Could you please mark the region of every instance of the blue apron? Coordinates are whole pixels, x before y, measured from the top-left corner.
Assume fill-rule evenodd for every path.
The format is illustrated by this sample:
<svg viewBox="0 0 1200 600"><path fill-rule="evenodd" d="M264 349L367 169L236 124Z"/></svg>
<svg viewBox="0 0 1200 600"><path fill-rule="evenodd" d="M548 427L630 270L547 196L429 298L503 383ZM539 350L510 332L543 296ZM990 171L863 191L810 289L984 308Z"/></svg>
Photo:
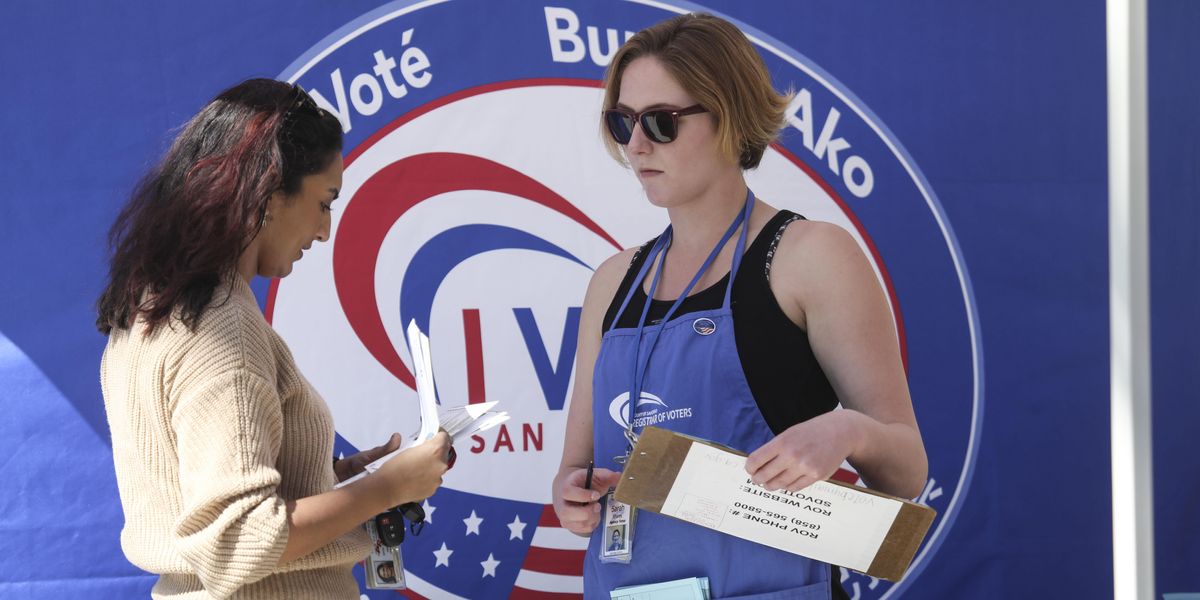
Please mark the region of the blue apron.
<svg viewBox="0 0 1200 600"><path fill-rule="evenodd" d="M646 325L646 316L662 272L660 263L637 328L616 329L616 324L656 258L664 258L673 233L669 226L652 248L603 339L595 365L593 384L593 433L595 466L621 471L618 459L628 451L627 429L638 431L649 424L710 440L744 451L752 451L773 438L748 386L736 348L730 296L746 242L746 227L740 232L721 309L690 313L672 322L673 314L737 229L748 221L755 199L748 190L744 207L693 279L658 324ZM607 599L612 588L692 577L709 577L712 599L769 600L779 599L828 600L831 594L829 566L822 563L647 511L639 511L633 530L633 558L631 564L601 563L598 556L606 541L602 525L593 530L585 560L585 598Z"/></svg>

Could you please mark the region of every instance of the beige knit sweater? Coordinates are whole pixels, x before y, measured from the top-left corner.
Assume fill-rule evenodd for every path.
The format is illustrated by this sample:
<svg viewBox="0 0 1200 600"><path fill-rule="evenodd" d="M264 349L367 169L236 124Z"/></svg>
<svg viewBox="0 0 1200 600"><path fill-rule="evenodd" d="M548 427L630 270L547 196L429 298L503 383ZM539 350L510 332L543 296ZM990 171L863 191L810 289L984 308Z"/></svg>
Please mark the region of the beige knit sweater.
<svg viewBox="0 0 1200 600"><path fill-rule="evenodd" d="M278 566L288 538L285 502L329 491L336 481L332 468L333 420L325 403L299 372L286 345L265 320L248 285L238 276L227 286L218 288L195 333L176 320L146 336L142 325L111 332L101 365L101 382L111 434L116 475L125 518L121 539L123 551L133 564L160 577L152 592L153 598L321 599L360 598L350 569L369 552L371 541L360 527L307 556Z"/></svg>

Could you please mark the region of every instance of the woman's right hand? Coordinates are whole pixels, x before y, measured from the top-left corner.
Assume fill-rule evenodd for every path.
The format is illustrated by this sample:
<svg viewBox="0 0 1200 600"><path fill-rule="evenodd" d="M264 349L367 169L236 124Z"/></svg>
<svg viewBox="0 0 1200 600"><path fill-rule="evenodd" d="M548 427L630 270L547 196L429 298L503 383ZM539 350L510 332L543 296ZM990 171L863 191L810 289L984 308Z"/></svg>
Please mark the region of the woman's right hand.
<svg viewBox="0 0 1200 600"><path fill-rule="evenodd" d="M602 468L594 468L591 489L585 488L587 468L569 468L561 471L555 482L553 498L555 512L562 526L573 533L582 536L589 536L599 522L601 507L598 501L609 489L619 483L620 473Z"/></svg>
<svg viewBox="0 0 1200 600"><path fill-rule="evenodd" d="M387 508L410 502L419 502L432 496L442 483L442 477L448 468L448 456L451 447L449 435L443 431L421 444L405 451L383 464L371 477L378 478Z"/></svg>

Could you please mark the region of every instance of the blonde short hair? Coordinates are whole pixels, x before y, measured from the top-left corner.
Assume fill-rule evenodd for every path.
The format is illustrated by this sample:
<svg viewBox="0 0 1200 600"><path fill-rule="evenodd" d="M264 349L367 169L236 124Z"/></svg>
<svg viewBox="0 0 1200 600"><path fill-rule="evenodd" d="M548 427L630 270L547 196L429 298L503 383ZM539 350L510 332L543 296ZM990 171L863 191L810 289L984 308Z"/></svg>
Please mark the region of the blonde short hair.
<svg viewBox="0 0 1200 600"><path fill-rule="evenodd" d="M775 90L762 59L741 31L731 23L708 14L694 13L670 18L637 33L617 50L606 73L604 109L616 108L623 72L634 59L654 56L679 83L716 121L719 148L745 170L757 167L767 146L774 141L784 124L786 109L792 94L781 94ZM619 146L608 133L602 118L601 123L602 136L606 149L620 164L627 164Z"/></svg>

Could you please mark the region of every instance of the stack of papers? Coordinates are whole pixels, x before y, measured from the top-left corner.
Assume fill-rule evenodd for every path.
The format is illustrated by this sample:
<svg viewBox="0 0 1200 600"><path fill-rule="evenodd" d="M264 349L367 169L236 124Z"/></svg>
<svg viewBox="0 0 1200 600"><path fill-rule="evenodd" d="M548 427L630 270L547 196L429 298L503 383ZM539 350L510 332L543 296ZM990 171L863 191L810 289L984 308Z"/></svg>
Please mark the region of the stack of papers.
<svg viewBox="0 0 1200 600"><path fill-rule="evenodd" d="M436 435L439 430L445 430L451 438L452 443L464 440L472 435L488 430L510 419L508 412L491 410L497 405L496 401L461 406L439 411L433 378L428 336L419 330L415 320L410 322L406 332L412 357L421 417L421 429L414 437L403 440L400 448L367 465L364 472L337 484L335 489L347 485L379 469L384 463L410 448L416 447Z"/></svg>
<svg viewBox="0 0 1200 600"><path fill-rule="evenodd" d="M621 587L610 591L610 600L709 600L710 596L708 577L693 577L684 579L658 583Z"/></svg>

